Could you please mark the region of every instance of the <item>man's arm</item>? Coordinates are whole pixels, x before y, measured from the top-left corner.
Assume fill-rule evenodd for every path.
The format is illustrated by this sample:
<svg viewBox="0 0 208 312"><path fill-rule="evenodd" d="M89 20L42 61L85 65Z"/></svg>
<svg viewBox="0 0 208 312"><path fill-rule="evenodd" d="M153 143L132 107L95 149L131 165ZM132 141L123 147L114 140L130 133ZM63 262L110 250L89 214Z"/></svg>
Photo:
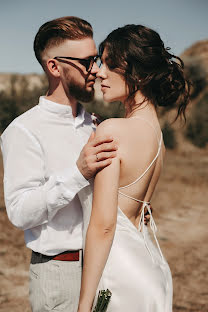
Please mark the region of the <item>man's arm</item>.
<svg viewBox="0 0 208 312"><path fill-rule="evenodd" d="M1 139L1 144L4 166L4 188L5 202L9 219L16 226L24 230L46 223L54 217L58 210L66 206L82 188L89 184L86 178L90 178L98 168L97 162L91 153L94 153L94 149L93 136L89 141L86 147L87 152L90 156L90 162L88 159L88 164L81 173L76 164L77 163L69 164L68 168L57 175L51 175L46 182L44 172L44 156L40 145L36 138L26 129L21 125L16 124L7 128ZM79 162L84 164L86 157L85 152L84 155L80 155ZM90 152L88 146L88 145L90 145ZM90 170L88 167L90 164Z"/></svg>

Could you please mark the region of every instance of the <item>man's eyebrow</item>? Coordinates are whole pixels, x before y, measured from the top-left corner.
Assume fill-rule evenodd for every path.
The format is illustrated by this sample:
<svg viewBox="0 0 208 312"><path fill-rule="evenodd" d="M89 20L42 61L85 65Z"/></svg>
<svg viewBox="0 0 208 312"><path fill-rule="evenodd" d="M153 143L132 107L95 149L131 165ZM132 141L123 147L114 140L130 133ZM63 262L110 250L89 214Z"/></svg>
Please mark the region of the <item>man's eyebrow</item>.
<svg viewBox="0 0 208 312"><path fill-rule="evenodd" d="M94 55L90 55L86 57L86 59L94 57L99 56L98 54L92 54Z"/></svg>

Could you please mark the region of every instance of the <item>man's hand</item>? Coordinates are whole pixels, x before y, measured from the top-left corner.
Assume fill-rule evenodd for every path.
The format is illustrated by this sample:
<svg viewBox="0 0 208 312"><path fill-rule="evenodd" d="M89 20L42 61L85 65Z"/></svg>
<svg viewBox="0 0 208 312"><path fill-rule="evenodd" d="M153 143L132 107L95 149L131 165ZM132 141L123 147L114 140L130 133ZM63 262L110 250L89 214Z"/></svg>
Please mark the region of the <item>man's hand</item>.
<svg viewBox="0 0 208 312"><path fill-rule="evenodd" d="M85 178L87 180L95 176L95 175L98 171L111 164L112 160L112 158L116 157L116 151L118 147L112 137L108 136L99 137L95 138L95 133L93 132L90 137L87 143L83 148L77 161L77 166L80 171Z"/></svg>

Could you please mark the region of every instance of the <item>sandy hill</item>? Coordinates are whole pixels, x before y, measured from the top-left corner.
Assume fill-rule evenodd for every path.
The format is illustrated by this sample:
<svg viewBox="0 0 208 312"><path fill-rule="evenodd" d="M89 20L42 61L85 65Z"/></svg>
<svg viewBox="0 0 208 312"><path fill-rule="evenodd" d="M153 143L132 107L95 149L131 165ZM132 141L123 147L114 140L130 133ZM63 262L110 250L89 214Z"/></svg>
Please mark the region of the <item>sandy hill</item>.
<svg viewBox="0 0 208 312"><path fill-rule="evenodd" d="M9 73L0 73L0 91L4 91L9 92L9 91L13 82L15 83L15 87L18 91L21 87L22 88L23 83L27 83L30 90L34 89L36 87L41 87L41 86L44 82L44 75L42 74L33 73L29 74Z"/></svg>
<svg viewBox="0 0 208 312"><path fill-rule="evenodd" d="M187 49L182 53L181 57L185 59L186 58L198 58L204 65L207 70L208 68L208 40L202 40L195 43Z"/></svg>

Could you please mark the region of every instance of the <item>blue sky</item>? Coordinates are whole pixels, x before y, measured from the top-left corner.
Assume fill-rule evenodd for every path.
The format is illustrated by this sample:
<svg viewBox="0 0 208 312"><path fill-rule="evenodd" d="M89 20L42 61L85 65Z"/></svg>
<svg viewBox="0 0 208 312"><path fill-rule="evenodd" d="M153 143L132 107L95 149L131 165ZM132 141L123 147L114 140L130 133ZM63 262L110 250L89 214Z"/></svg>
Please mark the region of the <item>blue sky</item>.
<svg viewBox="0 0 208 312"><path fill-rule="evenodd" d="M173 53L179 54L196 41L203 39L208 39L208 0L202 0L124 0L65 0L0 0L0 72L15 72L26 73L35 72L39 73L43 71L34 56L33 49L33 43L34 37L40 26L47 21L61 16L72 15L78 16L85 19L91 23L94 29L94 37L97 44L104 39L109 32L118 27L129 23L142 24L150 27L159 32L166 45L171 47Z"/></svg>

